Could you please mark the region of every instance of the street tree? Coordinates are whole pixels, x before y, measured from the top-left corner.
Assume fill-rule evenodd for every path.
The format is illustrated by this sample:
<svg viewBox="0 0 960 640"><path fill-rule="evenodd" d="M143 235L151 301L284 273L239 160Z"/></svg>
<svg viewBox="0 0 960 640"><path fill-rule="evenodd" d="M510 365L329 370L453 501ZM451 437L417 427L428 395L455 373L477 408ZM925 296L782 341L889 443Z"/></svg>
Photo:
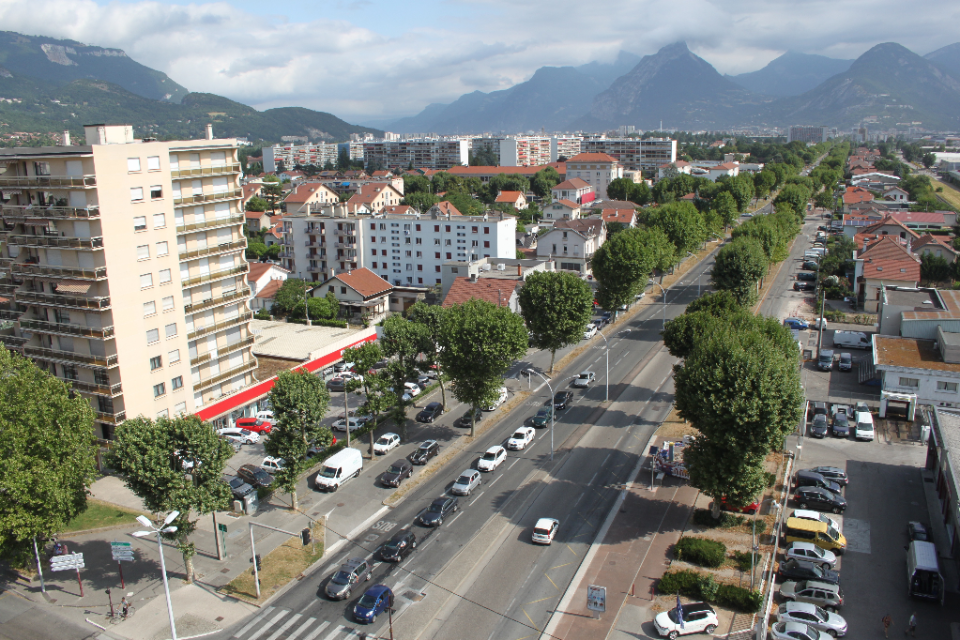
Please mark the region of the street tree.
<svg viewBox="0 0 960 640"><path fill-rule="evenodd" d="M533 347L550 350L551 356L549 372L553 373L556 351L566 346L580 341L591 316L593 295L590 285L576 275L566 272L535 272L528 277L519 294L521 314L530 333L533 337Z"/></svg>
<svg viewBox="0 0 960 640"><path fill-rule="evenodd" d="M724 228L730 227L737 218L738 213L736 201L729 191L720 191L714 198L711 204L712 210L719 218Z"/></svg>
<svg viewBox="0 0 960 640"><path fill-rule="evenodd" d="M230 487L222 480L225 467L234 451L229 443L217 436L212 426L194 415L183 415L175 418L161 417L155 420L141 416L126 420L117 427L111 455L112 465L122 476L127 487L140 498L151 513L167 513L178 510L179 515L171 524L178 526L175 533L166 535L167 539L175 541L184 561L188 582L192 582L194 575L193 557L197 551L189 538L196 528L196 519L190 518L229 508L231 497Z"/></svg>
<svg viewBox="0 0 960 640"><path fill-rule="evenodd" d="M828 189L821 191L814 196L814 203L817 208L832 210L834 206L834 197L832 192Z"/></svg>
<svg viewBox="0 0 960 640"><path fill-rule="evenodd" d="M284 466L275 472L274 477L279 489L291 496L291 510L298 511L297 484L300 477L309 467L308 453L311 445L322 447L331 445L332 437L330 430L321 424L329 403L329 394L321 378L301 369L296 371L281 371L270 393L270 400L273 407L274 419L273 427L263 446L267 454L284 460Z"/></svg>
<svg viewBox="0 0 960 640"><path fill-rule="evenodd" d="M277 291L274 297L273 309L275 313L287 314L292 313L296 310L298 306L302 308L305 303L305 294L309 286L305 281L295 278L287 278Z"/></svg>
<svg viewBox="0 0 960 640"><path fill-rule="evenodd" d="M748 306L754 302L758 283L767 273L769 262L761 244L757 240L748 238L739 238L725 246L718 252L712 274L712 283L717 289L731 291L741 305Z"/></svg>
<svg viewBox="0 0 960 640"><path fill-rule="evenodd" d="M648 277L655 268L668 268L673 261L673 246L662 229L641 228L626 229L618 233L602 245L595 253L592 265L594 275L599 285L597 290L596 299L604 309L614 310L632 302L645 285Z"/></svg>
<svg viewBox="0 0 960 640"><path fill-rule="evenodd" d="M374 423L378 423L380 415L389 409L396 401L395 395L390 388L390 381L387 371L375 368L384 358L383 350L378 342L366 342L358 347L345 349L342 356L344 362L353 362L355 370L361 373L362 381L358 383L358 390L362 389L364 400L357 412L361 415L367 415L373 418ZM375 430L371 429L369 433L370 437L370 453L373 454Z"/></svg>
<svg viewBox="0 0 960 640"><path fill-rule="evenodd" d="M404 383L417 376L417 357L424 342L423 330L421 325L411 322L400 315L392 315L384 321L381 342L384 355L391 359L386 368L390 380L391 388L396 396L396 401L391 410L391 414L397 427L400 436L405 439L406 435L407 410L413 403L412 399L404 401Z"/></svg>
<svg viewBox="0 0 960 640"><path fill-rule="evenodd" d="M88 400L72 392L69 386L38 367L31 361L6 349L0 349L0 457L3 461L3 471L0 475L0 553L16 564L29 556L34 538L42 540L62 531L68 522L84 511L89 487L96 478L95 458L97 449L93 431L94 414Z"/></svg>
<svg viewBox="0 0 960 640"><path fill-rule="evenodd" d="M453 382L453 395L457 399L472 408L471 416L481 407L491 403L497 398L499 388L503 385L503 376L512 364L526 353L528 345L528 334L521 317L505 307L500 307L476 298L447 309L443 327L441 359L443 370ZM475 435L475 425L471 422L471 437Z"/></svg>
<svg viewBox="0 0 960 640"><path fill-rule="evenodd" d="M420 326L421 348L422 357L419 363L419 370L425 374L435 370L441 393L441 402L446 408L445 385L445 376L441 366L440 357L442 350L443 325L446 312L446 308L436 305L428 305L423 302L417 302L408 310L407 315L409 321Z"/></svg>
<svg viewBox="0 0 960 640"><path fill-rule="evenodd" d="M661 229L676 249L676 257L681 258L686 256L688 252L696 252L707 239L709 232L702 215L691 202L674 202L653 208L645 209L640 213L640 220L644 225Z"/></svg>

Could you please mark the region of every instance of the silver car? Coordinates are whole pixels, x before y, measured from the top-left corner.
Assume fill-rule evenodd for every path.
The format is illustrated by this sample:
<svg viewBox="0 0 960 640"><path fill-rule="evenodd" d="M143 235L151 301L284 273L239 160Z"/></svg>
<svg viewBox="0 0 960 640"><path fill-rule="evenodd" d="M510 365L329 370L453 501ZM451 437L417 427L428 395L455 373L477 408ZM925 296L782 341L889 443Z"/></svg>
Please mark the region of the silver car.
<svg viewBox="0 0 960 640"><path fill-rule="evenodd" d="M825 640L826 634L819 631L806 624L789 621L782 621L775 624L771 627L770 636L774 640Z"/></svg>
<svg viewBox="0 0 960 640"><path fill-rule="evenodd" d="M589 386L589 384L595 380L595 373L591 371L585 371L580 373L578 377L573 381L572 386L576 388L585 388Z"/></svg>
<svg viewBox="0 0 960 640"><path fill-rule="evenodd" d="M814 604L802 602L786 602L779 607L777 614L778 622L792 622L805 624L816 629L827 633L834 637L841 637L847 634L848 625L845 619L837 613L831 613Z"/></svg>
<svg viewBox="0 0 960 640"><path fill-rule="evenodd" d="M468 469L461 474L449 491L456 495L469 496L475 488L479 486L482 482L480 472L474 469Z"/></svg>
<svg viewBox="0 0 960 640"><path fill-rule="evenodd" d="M820 566L822 569L831 569L835 566L837 559L836 555L832 552L821 548L813 543L796 541L786 547L784 553L786 559L796 558L796 559L809 561Z"/></svg>

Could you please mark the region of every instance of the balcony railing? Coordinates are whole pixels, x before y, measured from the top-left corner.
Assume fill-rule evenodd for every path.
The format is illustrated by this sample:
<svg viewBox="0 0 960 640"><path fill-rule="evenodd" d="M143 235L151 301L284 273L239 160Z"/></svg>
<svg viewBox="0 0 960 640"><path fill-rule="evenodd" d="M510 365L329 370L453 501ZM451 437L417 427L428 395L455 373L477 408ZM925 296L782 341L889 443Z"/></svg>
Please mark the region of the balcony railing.
<svg viewBox="0 0 960 640"><path fill-rule="evenodd" d="M123 392L121 383L116 383L111 385L107 384L101 384L94 382L90 382L68 379L61 376L56 376L60 379L71 384L76 389L80 391L102 396L111 397L115 397Z"/></svg>
<svg viewBox="0 0 960 640"><path fill-rule="evenodd" d="M114 329L112 326L103 328L96 328L79 325L52 322L33 319L20 319L20 325L22 330L32 331L56 334L81 336L86 337L104 339L114 337Z"/></svg>
<svg viewBox="0 0 960 640"><path fill-rule="evenodd" d="M182 261L218 254L226 253L245 249L247 246L246 238L241 238L240 240L195 250L182 252L179 253L179 260Z"/></svg>
<svg viewBox="0 0 960 640"><path fill-rule="evenodd" d="M186 279L181 282L181 287L188 287L210 282L234 275L245 273L249 270L249 265L246 263L243 264L202 275Z"/></svg>
<svg viewBox="0 0 960 640"><path fill-rule="evenodd" d="M97 420L111 424L118 425L125 420L125 411L121 411L114 413L107 413L99 411L95 411Z"/></svg>
<svg viewBox="0 0 960 640"><path fill-rule="evenodd" d="M38 188L78 188L95 187L97 183L95 175L73 176L24 176L0 177L0 187L33 189Z"/></svg>
<svg viewBox="0 0 960 640"><path fill-rule="evenodd" d="M221 373L211 378L203 380L193 385L195 391L203 390L209 387L249 371L256 369L258 365L256 359L252 359L236 367Z"/></svg>
<svg viewBox="0 0 960 640"><path fill-rule="evenodd" d="M42 247L63 248L85 250L98 250L103 248L103 237L84 238L60 237L33 235L10 235L9 240L10 244L22 246L35 247Z"/></svg>
<svg viewBox="0 0 960 640"><path fill-rule="evenodd" d="M99 356L87 354L81 354L55 349L31 346L24 346L24 354L27 356L46 360L71 362L100 367L112 367L117 365L118 359L117 355L113 355Z"/></svg>
<svg viewBox="0 0 960 640"><path fill-rule="evenodd" d="M249 322L254 315L250 312L244 312L233 318L209 325L196 329L188 334L188 340L193 340L204 336Z"/></svg>
<svg viewBox="0 0 960 640"><path fill-rule="evenodd" d="M238 173L242 170L240 164L229 164L224 166L214 167L205 167L188 169L184 169L171 171L171 178L176 179L195 177L214 176L218 176L226 174Z"/></svg>
<svg viewBox="0 0 960 640"><path fill-rule="evenodd" d="M23 312L15 310L0 309L0 319L16 321L22 316Z"/></svg>
<svg viewBox="0 0 960 640"><path fill-rule="evenodd" d="M234 301L248 298L251 292L250 287L243 287L235 291L224 294L218 297L208 299L194 303L184 305L184 313L189 314L194 313L225 304Z"/></svg>
<svg viewBox="0 0 960 640"><path fill-rule="evenodd" d="M177 226L177 233L184 233L198 230L207 229L243 223L244 219L243 214L235 215L190 224Z"/></svg>
<svg viewBox="0 0 960 640"><path fill-rule="evenodd" d="M102 280L106 279L107 275L106 267L100 267L93 269L83 269L68 267L20 263L15 263L12 267L12 274L22 276L43 276L55 278L67 278L79 280Z"/></svg>
<svg viewBox="0 0 960 640"><path fill-rule="evenodd" d="M100 217L99 207L78 208L74 207L53 207L5 205L0 211L5 218L20 219L96 219Z"/></svg>
<svg viewBox="0 0 960 640"><path fill-rule="evenodd" d="M8 348L21 348L24 343L30 339L28 337L5 334L0 334L0 343L2 343Z"/></svg>
<svg viewBox="0 0 960 640"><path fill-rule="evenodd" d="M110 308L111 302L109 297L93 297L89 298L83 297L27 291L16 291L14 294L16 302L24 304L37 304L55 306L72 307L84 309L93 309L104 310Z"/></svg>
<svg viewBox="0 0 960 640"><path fill-rule="evenodd" d="M231 189L226 191L215 193L192 195L186 195L179 198L174 198L174 206L180 206L201 203L207 203L227 200L242 197L242 189Z"/></svg>
<svg viewBox="0 0 960 640"><path fill-rule="evenodd" d="M252 335L222 348L217 348L217 357L229 354L254 344L255 340L255 336ZM211 360L213 353L210 352L191 358L191 366L197 366Z"/></svg>

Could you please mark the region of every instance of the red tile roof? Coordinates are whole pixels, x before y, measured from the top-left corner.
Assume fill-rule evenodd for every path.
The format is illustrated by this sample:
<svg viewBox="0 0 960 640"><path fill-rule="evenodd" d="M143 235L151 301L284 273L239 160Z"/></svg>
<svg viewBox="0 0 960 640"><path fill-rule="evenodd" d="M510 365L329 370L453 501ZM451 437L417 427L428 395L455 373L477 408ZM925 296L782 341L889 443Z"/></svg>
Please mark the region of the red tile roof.
<svg viewBox="0 0 960 640"><path fill-rule="evenodd" d="M953 248L953 246L942 237L927 233L921 236L912 243L911 247L914 252L917 253L922 249L926 247L935 246L948 251L955 256L958 255L958 251Z"/></svg>
<svg viewBox="0 0 960 640"><path fill-rule="evenodd" d="M585 236L590 236L601 233L603 226L603 221L595 216L590 218L574 220L558 220L554 225L554 229L571 229Z"/></svg>
<svg viewBox="0 0 960 640"><path fill-rule="evenodd" d="M259 212L252 211L248 211L244 213L246 219L260 219L265 216L269 216L269 212L265 211Z"/></svg>
<svg viewBox="0 0 960 640"><path fill-rule="evenodd" d="M336 275L331 280L335 279L350 287L356 291L366 299L389 291L393 288L388 282L367 268L360 268L355 270Z"/></svg>
<svg viewBox="0 0 960 640"><path fill-rule="evenodd" d="M578 190L586 188L592 189L592 186L588 183L580 178L571 178L552 187L552 190Z"/></svg>
<svg viewBox="0 0 960 640"><path fill-rule="evenodd" d="M581 163L585 162L602 163L617 163L618 161L611 156L605 153L581 153L567 160L568 163Z"/></svg>
<svg viewBox="0 0 960 640"><path fill-rule="evenodd" d="M886 214L881 220L864 228L861 233L865 234L878 233L882 227L892 225L900 228L909 236L913 236L913 238L918 238L919 234L915 231L907 227L904 223L897 219L891 214Z"/></svg>
<svg viewBox="0 0 960 640"><path fill-rule="evenodd" d="M249 270L246 278L248 282L255 282L259 279L272 268L275 268L288 273L290 272L279 265L257 262L251 262L249 265Z"/></svg>
<svg viewBox="0 0 960 640"><path fill-rule="evenodd" d="M273 299L278 291L282 286L284 281L279 279L272 279L259 291L255 295L256 298L265 299Z"/></svg>
<svg viewBox="0 0 960 640"><path fill-rule="evenodd" d="M447 307L466 302L472 299L478 299L485 300L499 306L505 307L509 306L510 297L514 291L521 283L516 281L489 278L478 278L476 282L472 282L468 277L457 277L444 299L442 306Z"/></svg>
<svg viewBox="0 0 960 640"><path fill-rule="evenodd" d="M909 223L930 224L938 224L942 226L945 224L945 221L943 212L929 212L908 211L891 213L890 212L889 216L905 224Z"/></svg>
<svg viewBox="0 0 960 640"><path fill-rule="evenodd" d="M441 214L455 216L459 216L463 215L459 211L453 204L448 201L442 201L434 205L438 209Z"/></svg>
<svg viewBox="0 0 960 640"><path fill-rule="evenodd" d="M494 202L501 203L515 204L524 196L520 191L501 191Z"/></svg>
<svg viewBox="0 0 960 640"><path fill-rule="evenodd" d="M497 175L501 173L508 175L522 175L531 177L548 166L556 169L562 177L566 172L566 168L565 163L550 163L546 165L521 167L505 166L455 166L446 171L452 175L470 176L481 175Z"/></svg>
<svg viewBox="0 0 960 640"><path fill-rule="evenodd" d="M556 201L556 204L560 204L572 209L580 208L580 205L574 202L567 199L561 199Z"/></svg>
<svg viewBox="0 0 960 640"><path fill-rule="evenodd" d="M411 214L415 212L412 206L404 205L394 205L383 208L382 213L395 214Z"/></svg>
<svg viewBox="0 0 960 640"><path fill-rule="evenodd" d="M711 168L716 171L717 169L724 170L732 170L738 168L740 164L733 162L726 163L722 163Z"/></svg>
<svg viewBox="0 0 960 640"><path fill-rule="evenodd" d="M857 257L863 260L863 278L915 283L920 281L920 260L901 244L898 238L890 236L883 236L867 246Z"/></svg>
<svg viewBox="0 0 960 640"><path fill-rule="evenodd" d="M874 195L869 191L860 187L847 187L846 192L842 195L844 204L851 204L863 202L868 202L874 200Z"/></svg>
<svg viewBox="0 0 960 640"><path fill-rule="evenodd" d="M330 198L336 198L336 194L327 187L319 183L305 183L297 186L288 194L284 201L288 203L304 203L316 195L318 191L322 190L327 191Z"/></svg>
<svg viewBox="0 0 960 640"><path fill-rule="evenodd" d="M254 196L259 194L263 187L263 183L249 183L242 186L243 199L244 203Z"/></svg>
<svg viewBox="0 0 960 640"><path fill-rule="evenodd" d="M632 224L634 222L636 215L636 211L633 209L603 209L601 213L601 219L605 222L616 222L628 225Z"/></svg>

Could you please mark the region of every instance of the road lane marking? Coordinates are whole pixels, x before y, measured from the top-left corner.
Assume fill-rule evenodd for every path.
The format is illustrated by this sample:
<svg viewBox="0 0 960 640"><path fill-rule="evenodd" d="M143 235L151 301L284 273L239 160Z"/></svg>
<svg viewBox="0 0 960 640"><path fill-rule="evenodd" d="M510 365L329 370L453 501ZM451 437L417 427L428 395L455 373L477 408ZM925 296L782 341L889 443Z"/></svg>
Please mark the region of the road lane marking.
<svg viewBox="0 0 960 640"><path fill-rule="evenodd" d="M565 544L569 551L579 558L580 556L568 545L570 544Z"/></svg>
<svg viewBox="0 0 960 640"><path fill-rule="evenodd" d="M557 590L558 592L563 591L556 584L549 575L545 574L544 573L545 576Z"/></svg>
<svg viewBox="0 0 960 640"><path fill-rule="evenodd" d="M533 601L525 603L523 606L527 606L550 600L556 597L557 596L550 596Z"/></svg>
<svg viewBox="0 0 960 640"><path fill-rule="evenodd" d="M324 640L331 640L343 630L347 628L343 625L337 626L337 628L324 638ZM309 640L306 637L305 640Z"/></svg>
<svg viewBox="0 0 960 640"><path fill-rule="evenodd" d="M568 562L563 564L555 566L548 570L550 571L574 564L573 562Z"/></svg>
<svg viewBox="0 0 960 640"><path fill-rule="evenodd" d="M316 622L316 618L310 617L307 621L291 634L287 638L287 640L293 640L303 632L307 627ZM325 621L310 635L303 639L306 640L310 640L317 635L331 623Z"/></svg>
<svg viewBox="0 0 960 640"><path fill-rule="evenodd" d="M256 617L233 636L235 638L239 638L246 633L251 629L258 623L269 615L275 608L272 605L263 611L260 615Z"/></svg>
<svg viewBox="0 0 960 640"><path fill-rule="evenodd" d="M452 525L462 514L462 512L459 512L450 522L451 527Z"/></svg>
<svg viewBox="0 0 960 640"><path fill-rule="evenodd" d="M489 483L488 484L489 487L491 487L504 476L502 474Z"/></svg>
<svg viewBox="0 0 960 640"><path fill-rule="evenodd" d="M515 458L514 461L509 464L507 468L509 469L510 468L518 462L520 458Z"/></svg>
<svg viewBox="0 0 960 640"><path fill-rule="evenodd" d="M575 507L583 497L585 493L581 493L580 495L572 506Z"/></svg>
<svg viewBox="0 0 960 640"><path fill-rule="evenodd" d="M256 632L247 640L255 640L265 633L281 619L291 612L288 610L280 610L274 618L268 621Z"/></svg>
<svg viewBox="0 0 960 640"><path fill-rule="evenodd" d="M278 629L275 633L270 636L267 640L275 640L288 629L296 623L302 616L301 614L294 614L289 620Z"/></svg>
<svg viewBox="0 0 960 640"><path fill-rule="evenodd" d="M485 491L486 490L482 491L475 497L469 502L468 506L472 505L472 504L482 496Z"/></svg>
<svg viewBox="0 0 960 640"><path fill-rule="evenodd" d="M538 631L540 631L540 629L525 610L525 609L521 608L525 615L528 619L532 627Z"/></svg>

